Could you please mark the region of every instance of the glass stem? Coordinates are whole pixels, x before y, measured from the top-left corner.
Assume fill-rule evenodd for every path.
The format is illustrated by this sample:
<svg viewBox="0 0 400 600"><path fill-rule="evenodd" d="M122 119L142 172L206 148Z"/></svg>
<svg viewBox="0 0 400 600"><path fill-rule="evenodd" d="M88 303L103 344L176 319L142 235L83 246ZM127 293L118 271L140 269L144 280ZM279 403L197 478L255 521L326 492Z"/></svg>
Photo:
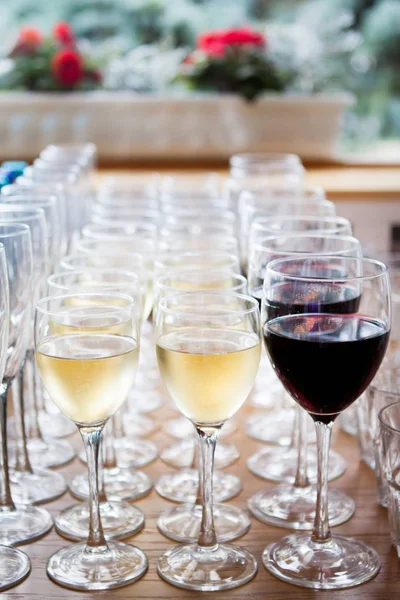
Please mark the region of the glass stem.
<svg viewBox="0 0 400 600"><path fill-rule="evenodd" d="M105 539L101 522L99 503L98 478L98 464L101 435L104 425L94 427L80 427L79 430L84 443L87 457L89 484L89 508L90 512L89 527L89 534L86 549L89 553L98 552L104 553L108 551L108 547Z"/></svg>
<svg viewBox="0 0 400 600"><path fill-rule="evenodd" d="M113 421L111 418L104 429L103 440L103 468L113 469L117 467L117 460L115 448L114 443L114 434Z"/></svg>
<svg viewBox="0 0 400 600"><path fill-rule="evenodd" d="M103 443L104 433L101 441L99 454L98 469L98 489L99 503L106 503L107 501L106 493L105 489L104 468L104 460Z"/></svg>
<svg viewBox="0 0 400 600"><path fill-rule="evenodd" d="M195 503L196 506L202 506L202 473L201 458L200 445L198 435L196 435L195 438L194 451L192 465L192 469L197 470L199 476L196 496Z"/></svg>
<svg viewBox="0 0 400 600"><path fill-rule="evenodd" d="M328 509L328 466L329 452L331 437L331 432L333 423L326 424L321 422L315 421L317 440L318 471L317 492L317 498L316 513L312 535L312 541L320 543L324 543L331 540L331 534L329 526Z"/></svg>
<svg viewBox="0 0 400 600"><path fill-rule="evenodd" d="M31 403L31 415L29 435L30 439L37 439L41 440L42 438L39 422L38 397L36 385L37 382L36 377L37 376L33 350L28 350L24 367L25 372L23 377L26 377Z"/></svg>
<svg viewBox="0 0 400 600"><path fill-rule="evenodd" d="M12 394L14 414L16 448L16 460L15 471L33 473L29 458L27 447L27 441L25 424L24 387L25 378L24 375L25 374L24 367L22 367L18 375L12 382Z"/></svg>
<svg viewBox="0 0 400 600"><path fill-rule="evenodd" d="M5 378L0 385L0 408L1 412L0 417L0 513L15 510L15 506L12 499L11 494L8 459L7 438L7 405L8 393L10 381Z"/></svg>
<svg viewBox="0 0 400 600"><path fill-rule="evenodd" d="M296 409L297 413L295 421L298 429L297 438L298 458L296 475L294 485L295 487L304 488L310 485L307 475L307 468L308 462L307 458L308 444L308 437L307 432L309 415L302 407L298 406Z"/></svg>
<svg viewBox="0 0 400 600"><path fill-rule="evenodd" d="M199 440L201 453L201 459L202 477L200 478L201 488L202 505L203 509L202 514L202 519L198 541L198 548L217 549L217 540L215 532L213 516L213 477L215 448L220 429L220 427L204 427L196 426L196 428Z"/></svg>

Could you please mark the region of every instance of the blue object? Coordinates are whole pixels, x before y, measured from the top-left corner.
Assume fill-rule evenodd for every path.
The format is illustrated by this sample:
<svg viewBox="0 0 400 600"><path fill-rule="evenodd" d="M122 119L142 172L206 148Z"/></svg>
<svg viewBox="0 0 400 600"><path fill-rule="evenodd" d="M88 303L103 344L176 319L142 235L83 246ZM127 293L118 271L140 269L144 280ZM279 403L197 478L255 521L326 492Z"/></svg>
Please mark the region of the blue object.
<svg viewBox="0 0 400 600"><path fill-rule="evenodd" d="M1 169L6 168L4 169L12 170L16 169L17 170L24 170L28 165L28 163L24 161L20 161L17 160L13 161L4 161L0 166Z"/></svg>

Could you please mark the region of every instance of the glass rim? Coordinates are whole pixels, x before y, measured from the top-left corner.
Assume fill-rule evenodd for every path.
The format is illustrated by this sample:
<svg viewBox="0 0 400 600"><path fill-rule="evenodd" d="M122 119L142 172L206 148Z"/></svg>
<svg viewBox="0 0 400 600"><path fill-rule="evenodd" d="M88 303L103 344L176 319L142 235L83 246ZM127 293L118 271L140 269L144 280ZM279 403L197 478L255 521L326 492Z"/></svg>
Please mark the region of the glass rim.
<svg viewBox="0 0 400 600"><path fill-rule="evenodd" d="M102 292L77 292L73 293L53 295L48 295L38 300L35 307L35 311L39 311L44 314L51 315L61 314L65 315L65 312L61 312L61 310L48 310L43 307L51 301L53 301L74 298L98 298L100 297L123 299L127 302L126 306L109 306L108 308L113 310L97 313L96 316L101 316L109 314L112 312L117 312L128 309L131 307L136 310L136 302L132 297L126 294L115 292L116 293ZM101 305L101 308L107 308L107 305ZM99 307L99 305L93 305L93 307Z"/></svg>
<svg viewBox="0 0 400 600"><path fill-rule="evenodd" d="M161 289L170 289L179 291L179 288L174 288L173 286L165 284L163 280L166 280L175 277L179 278L179 274L185 275L196 274L200 274L204 273L205 278L212 273L224 275L234 278L239 282L232 288L221 288L221 294L223 289L234 292L235 288L247 283L247 279L241 274L232 272L222 266L221 268L199 269L186 268L176 269L172 274L171 272L163 274L157 277L154 284ZM203 291L213 291L213 289L208 290L198 290L199 294ZM181 289L182 293L192 291ZM217 294L219 290L216 288Z"/></svg>
<svg viewBox="0 0 400 600"><path fill-rule="evenodd" d="M321 201L325 200L334 203L325 197L325 190L322 186L316 185L285 183L285 182L281 185L264 183L265 185L261 187L258 186L254 188L249 187L241 190L239 198L241 198L247 195L254 196L269 197L271 190L273 199L273 192L278 192L281 194L296 191L300 192L300 195L315 192L322 192L322 196L315 200ZM295 198L298 196L292 196ZM301 200L297 201L301 203Z"/></svg>
<svg viewBox="0 0 400 600"><path fill-rule="evenodd" d="M96 232L91 230L98 228L105 228L98 231L99 234L108 234L107 229L113 230L114 228L115 232L111 231L110 235L122 236L131 235L132 232L128 230L132 229L139 229L148 230L153 232L157 230L157 226L155 224L138 220L136 221L130 221L129 223L118 225L110 225L91 223L85 225L82 229L82 235L86 230L86 232L95 234ZM116 232L121 230L121 234Z"/></svg>
<svg viewBox="0 0 400 600"><path fill-rule="evenodd" d="M42 207L38 207L26 208L18 205L14 206L10 204L1 202L1 196L0 199L0 220L2 220L1 217L2 214L9 214L13 212L19 213L24 216L20 218L28 220L44 220L46 223L45 217L45 213Z"/></svg>
<svg viewBox="0 0 400 600"><path fill-rule="evenodd" d="M60 284L56 282L57 278L66 277L79 276L80 274L91 273L111 273L116 274L127 275L128 278L133 279L140 281L139 275L133 271L126 269L115 267L116 268L110 267L90 267L86 268L84 267L80 269L61 271L59 271L51 274L47 279L47 283L54 286L65 287ZM110 282L116 285L122 285L115 282ZM85 284L81 284L83 288ZM99 282L99 286L100 284L103 282Z"/></svg>
<svg viewBox="0 0 400 600"><path fill-rule="evenodd" d="M253 225L259 224L264 221L279 221L283 222L298 221L308 221L312 222L321 221L325 222L330 223L351 224L349 220L345 217L330 215L300 215L282 215L259 217L253 221Z"/></svg>
<svg viewBox="0 0 400 600"><path fill-rule="evenodd" d="M375 390L373 391L385 394L389 394L392 396L398 397L400 403L400 391L398 392L391 391L391 390L384 387L382 386L385 384L380 384L378 383L374 384L374 379L368 388ZM379 370L377 376L378 378L379 376Z"/></svg>
<svg viewBox="0 0 400 600"><path fill-rule="evenodd" d="M259 316L259 303L251 296L235 292L229 292L224 293L219 291L210 291L184 291L167 295L160 299L157 308L157 314L158 316L161 312L170 314L186 316L189 314L194 316L194 318L220 318L221 315L235 314L240 314L245 315L255 313ZM176 310L163 305L167 304L170 299L185 296L189 297L202 296L207 296L214 297L218 296L226 298L238 298L246 301L253 305L251 308L243 309L229 309L224 310L221 306L221 312L213 315L206 315L199 313L200 306L193 306L193 312L189 311Z"/></svg>
<svg viewBox="0 0 400 600"><path fill-rule="evenodd" d="M54 206L59 199L56 195L48 194L49 195L41 194L30 193L28 194L18 194L4 195L4 198L10 199L10 202L3 202L6 204L12 204L12 202L24 204L29 205L32 203L32 208L34 208L36 202L36 206L44 205L45 206ZM1 201L1 195L0 198Z"/></svg>
<svg viewBox="0 0 400 600"><path fill-rule="evenodd" d="M229 165L234 168L239 167L239 168L245 166L250 163L253 164L257 163L260 164L269 164L285 162L295 164L302 165L300 157L294 153L264 152L244 152L240 153L236 153L231 156L229 160Z"/></svg>
<svg viewBox="0 0 400 600"><path fill-rule="evenodd" d="M378 416L379 421L382 426L400 435L400 424L398 429L385 422L383 418L383 413L384 415L385 411L397 405L400 407L400 400L391 403L385 406L379 411Z"/></svg>
<svg viewBox="0 0 400 600"><path fill-rule="evenodd" d="M45 182L36 181L30 178L19 176L13 184L9 184L3 187L0 193L0 199L2 195L8 196L12 196L14 194L6 194L7 190L14 189L21 189L21 195L25 195L26 191L24 194L23 190L39 188L46 187L46 189L49 188L53 191L53 190L57 190L59 193L64 191L64 184L60 182L52 182L49 184ZM18 183L19 179L20 180L27 183Z"/></svg>
<svg viewBox="0 0 400 600"><path fill-rule="evenodd" d="M267 218L275 218L273 214L263 216L263 208L267 210L272 207L282 207L282 210L287 209L287 213L276 214L276 218L283 216L300 216L307 217L307 213L300 213L291 215L290 212L291 208L295 206L315 208L317 211L320 207L327 208L335 208L335 204L331 201L327 199L316 199L314 200L282 200L272 201L268 203L264 203L260 206L248 204L242 205L242 209L247 211L260 212L260 216L255 218L255 221L261 220ZM319 215L315 214L310 214L310 216L320 217L335 217L334 214Z"/></svg>
<svg viewBox="0 0 400 600"><path fill-rule="evenodd" d="M6 222L0 222L0 227L6 226L9 227L14 227L16 231L12 232L4 233L0 233L1 238L7 238L27 234L25 233L29 233L30 236L30 229L28 225L22 223L16 222L10 221L12 222L8 222L4 221Z"/></svg>
<svg viewBox="0 0 400 600"><path fill-rule="evenodd" d="M388 269L386 265L380 261L373 259L358 257L352 257L340 256L333 254L324 255L324 260L331 259L339 259L342 261L356 261L359 263L375 265L381 269L380 273L376 273L369 275L363 275L344 277L315 277L289 274L275 269L278 266L289 263L292 261L305 261L316 258L321 255L318 253L308 255L299 257L299 258L294 257L280 258L269 262L267 266L267 271L283 277L288 280L301 281L309 281L315 283L325 283L329 282L344 283L351 281L364 281L377 279L388 274ZM264 282L264 287L266 287L267 281Z"/></svg>
<svg viewBox="0 0 400 600"><path fill-rule="evenodd" d="M292 254L294 259L297 254L302 255L315 255L317 254L323 256L327 255L338 256L337 252L329 251L325 252L321 251L312 251L312 252L289 250L277 250L265 244L266 241L277 240L282 240L286 238L295 239L314 239L345 240L353 243L354 247L361 247L361 242L355 236L347 235L320 234L316 233L315 235L311 232L301 232L295 233L288 232L287 234L277 235L270 235L260 239L252 243L252 251L262 252L263 251L272 251L276 254L280 254L285 255L289 253ZM345 252L349 250L343 250L340 252Z"/></svg>
<svg viewBox="0 0 400 600"><path fill-rule="evenodd" d="M117 253L111 252L99 252L95 254L95 256L102 257L127 256L131 258L134 257L138 257L144 264L144 258L142 254L134 252L130 252L129 250L125 251L121 251ZM64 256L61 262L67 260L67 261L76 259L80 259L84 260L94 256L90 254L78 253L71 253ZM86 266L81 268L86 270ZM0 216L1 214L1 208L0 210ZM92 268L97 268L96 266ZM108 268L107 266L103 268ZM87 241L93 241L89 240ZM93 240L94 241L98 240ZM92 267L87 267L88 268Z"/></svg>
<svg viewBox="0 0 400 600"><path fill-rule="evenodd" d="M229 260L238 264L239 264L239 257L231 252L222 250L215 251L211 250L206 250L202 251L191 251L183 252L179 251L175 252L165 252L159 253L155 256L154 261L154 265L162 265L169 260L171 260L171 262L176 259L186 258L189 259L193 258L212 257L213 260L216 257L225 260ZM188 269L192 269L194 265L189 263ZM209 267L212 268L212 265ZM223 266L220 268L224 268Z"/></svg>

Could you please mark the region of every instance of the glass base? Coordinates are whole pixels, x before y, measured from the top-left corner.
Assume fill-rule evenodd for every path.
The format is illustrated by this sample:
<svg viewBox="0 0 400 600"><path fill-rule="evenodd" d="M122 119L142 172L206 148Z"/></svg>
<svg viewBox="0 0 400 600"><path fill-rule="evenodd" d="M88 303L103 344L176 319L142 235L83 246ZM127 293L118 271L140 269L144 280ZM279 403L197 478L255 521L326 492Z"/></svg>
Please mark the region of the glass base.
<svg viewBox="0 0 400 600"><path fill-rule="evenodd" d="M285 408L272 411L268 413L255 413L248 418L245 423L245 431L248 436L258 441L285 446L289 446L292 440L294 422L295 410L291 408Z"/></svg>
<svg viewBox="0 0 400 600"><path fill-rule="evenodd" d="M294 483L297 470L298 454L298 450L294 448L269 447L259 450L248 459L247 466L252 473L261 478L281 483L281 482ZM345 460L340 454L331 450L329 456L328 480L330 481L342 476L348 466ZM317 481L317 472L318 466L316 447L308 447L308 453L307 474L310 482L313 483Z"/></svg>
<svg viewBox="0 0 400 600"><path fill-rule="evenodd" d="M192 438L194 433L194 426L191 421L190 421L184 417L178 417L167 421L162 428L164 433L178 439ZM233 434L237 430L237 425L234 420L231 419L226 421L222 427L219 434L219 439L225 438Z"/></svg>
<svg viewBox="0 0 400 600"><path fill-rule="evenodd" d="M380 564L377 552L360 541L355 539L342 536L334 536L331 541L321 544L312 541L309 535L303 534L296 534L285 537L265 548L263 555L263 563L268 571L283 581L299 586L317 589L338 589L347 588L362 584L376 576L380 569Z"/></svg>
<svg viewBox="0 0 400 600"><path fill-rule="evenodd" d="M0 512L0 545L5 545L9 546L33 541L41 537L49 531L53 525L53 521L49 512L42 508L35 507L28 505L16 505L16 510Z"/></svg>
<svg viewBox="0 0 400 600"><path fill-rule="evenodd" d="M176 541L189 543L197 541L199 535L202 518L202 506L194 504L184 504L162 512L158 519L157 526L161 533L167 537ZM224 504L214 504L213 508L214 524L218 542L225 542L230 541L242 536L250 529L251 523L247 513L237 507Z"/></svg>
<svg viewBox="0 0 400 600"><path fill-rule="evenodd" d="M193 465L195 449L197 443L194 437L180 441L166 448L160 453L160 457L166 464L175 468L189 468ZM222 469L235 463L240 458L240 454L237 448L234 444L228 444L218 443L216 446L214 463L216 469Z"/></svg>
<svg viewBox="0 0 400 600"><path fill-rule="evenodd" d="M106 496L109 501L130 500L136 500L148 494L151 490L153 486L152 482L149 476L143 472L130 469L115 467L117 468L103 469L103 474ZM69 486L70 493L78 499L85 500L89 499L89 489L87 473L75 476Z"/></svg>
<svg viewBox="0 0 400 600"><path fill-rule="evenodd" d="M138 533L144 526L145 520L144 515L140 509L125 502L103 502L99 504L103 531L106 539L122 539ZM73 541L87 540L89 528L89 503L83 503L68 508L62 511L55 519L55 528L59 534Z"/></svg>
<svg viewBox="0 0 400 600"><path fill-rule="evenodd" d="M160 556L157 562L157 570L159 575L169 583L180 588L203 591L218 591L238 587L250 581L255 575L257 571L257 563L255 559L248 551L241 547L228 544L219 544L214 551L206 551L198 548L197 543L188 545L182 545L169 549Z"/></svg>
<svg viewBox="0 0 400 600"><path fill-rule="evenodd" d="M38 419L40 430L45 437L56 438L61 438L70 436L76 433L77 429L75 424L62 413L49 413L43 410L39 411ZM9 417L7 421L7 429L9 436L15 438L15 424L14 417ZM26 432L30 431L33 419L33 415L31 411L25 413L25 422Z"/></svg>
<svg viewBox="0 0 400 600"><path fill-rule="evenodd" d="M135 385L135 387L130 393L128 397L127 403L130 409L130 410L142 413L148 413L153 412L160 408L164 404L164 399L161 393L157 390L144 390L138 389Z"/></svg>
<svg viewBox="0 0 400 600"><path fill-rule="evenodd" d="M102 555L98 553L93 554L86 552L86 543L74 544L60 550L51 556L47 564L47 575L54 581L64 587L77 590L104 590L124 586L137 580L147 571L148 563L146 555L136 547L120 542L109 542L108 551Z"/></svg>
<svg viewBox="0 0 400 600"><path fill-rule="evenodd" d="M126 436L130 436L134 438L138 437L141 438L150 436L154 433L159 429L160 425L149 417L141 414L139 412L135 412L125 412L123 415L123 423L124 431Z"/></svg>
<svg viewBox="0 0 400 600"><path fill-rule="evenodd" d="M0 546L0 592L18 584L25 579L30 572L31 568L31 564L27 555L23 552L17 549L5 546Z"/></svg>
<svg viewBox="0 0 400 600"><path fill-rule="evenodd" d="M18 471L10 471L10 476L12 497L14 501L19 504L40 504L54 500L62 496L67 490L67 485L62 475L53 471L46 469L35 469L34 473Z"/></svg>
<svg viewBox="0 0 400 600"><path fill-rule="evenodd" d="M191 469L185 469L175 473L162 475L155 484L155 489L159 495L169 500L180 503L187 503L194 504L196 500L199 483L199 478L198 471ZM242 484L240 479L235 475L225 473L218 471L214 471L213 482L213 496L215 502L222 502L230 499L238 495L242 489Z"/></svg>
<svg viewBox="0 0 400 600"><path fill-rule="evenodd" d="M158 456L158 450L156 445L152 442L148 440L134 439L124 438L115 439L114 444L116 455L116 462L121 468L140 467L145 466L156 460ZM82 463L86 463L87 459L85 450L82 450L77 454Z"/></svg>
<svg viewBox="0 0 400 600"><path fill-rule="evenodd" d="M311 486L307 488L298 488L288 484L284 484L258 491L248 499L248 507L252 515L262 522L275 526L299 530L311 530L314 524L316 508L317 494L317 486ZM355 503L350 497L338 490L333 489L328 492L328 513L330 525L335 526L343 523L349 520L355 512Z"/></svg>
<svg viewBox="0 0 400 600"><path fill-rule="evenodd" d="M72 461L76 454L70 443L64 440L53 440L48 438L43 440L36 438L34 439L28 439L27 446L30 461L32 468L41 468L43 469L60 467ZM9 446L9 457L11 466L15 464L15 448L12 442Z"/></svg>

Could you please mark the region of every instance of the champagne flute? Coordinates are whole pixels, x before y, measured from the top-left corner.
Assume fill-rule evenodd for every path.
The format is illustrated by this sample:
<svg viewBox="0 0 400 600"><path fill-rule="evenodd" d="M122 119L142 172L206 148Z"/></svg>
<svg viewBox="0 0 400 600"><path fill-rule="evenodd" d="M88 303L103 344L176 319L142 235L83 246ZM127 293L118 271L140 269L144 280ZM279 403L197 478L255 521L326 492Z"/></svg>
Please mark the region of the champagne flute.
<svg viewBox="0 0 400 600"><path fill-rule="evenodd" d="M19 583L29 574L31 566L30 561L27 555L19 550L5 545L0 545L0 590L1 592ZM8 347L9 323L10 319L9 292L8 280L5 250L4 246L0 242L0 377L3 381ZM0 431L0 441L3 454L6 441L6 432L3 426ZM1 497L5 493L0 482Z"/></svg>
<svg viewBox="0 0 400 600"><path fill-rule="evenodd" d="M14 504L11 492L9 472L7 441L6 435L7 429L7 408L8 394L14 379L21 369L26 353L30 332L32 296L32 248L30 231L28 226L20 223L11 223L7 224L3 222L0 226L0 241L5 249L7 264L10 310L10 322L6 363L0 391L1 413L0 419L1 435L0 480L0 543L7 545L23 543L37 539L46 533L52 528L53 522L50 514L45 509L21 504Z"/></svg>
<svg viewBox="0 0 400 600"><path fill-rule="evenodd" d="M317 456L314 448L308 448L307 440L308 418L307 413L298 406L291 446L287 448L281 446L273 447L269 446L257 452L248 459L248 467L253 473L264 478L286 483L276 488L260 490L249 499L248 504L251 513L264 522L279 526L297 529L311 529L315 518L316 487L311 485L309 481L316 481L317 472ZM360 242L355 238L349 236L299 235L271 236L252 246L250 258L249 287L251 294L260 300L262 288L268 263L277 258L303 257L312 255L326 266L325 256L350 257L360 258L362 254ZM351 517L355 509L354 502L339 490L333 490L329 499L329 515L332 526L342 523ZM343 473L346 467L344 459L338 454L331 452L329 459L329 479L335 479ZM330 311L345 313L354 309L353 303L329 304ZM298 297L291 307L292 311L304 312L305 307L300 289ZM281 304L285 302L285 287L281 286L282 295ZM272 415L266 414L264 418L269 423ZM350 298L351 287L348 291ZM321 277L325 273L321 270Z"/></svg>
<svg viewBox="0 0 400 600"><path fill-rule="evenodd" d="M289 393L312 417L316 426L318 457L318 489L314 528L311 536L306 533L291 534L266 548L263 555L263 562L267 569L278 578L295 585L317 589L338 589L358 585L369 580L378 573L380 566L378 554L361 541L340 535L332 536L329 527L327 478L329 449L332 426L336 418L363 393L379 369L388 344L390 325L390 287L387 267L378 261L342 256L311 257L280 259L269 263L265 280L262 313L262 327L266 348L275 371ZM299 298L304 300L299 312ZM285 295L282 299L282 286L285 286Z"/></svg>
<svg viewBox="0 0 400 600"><path fill-rule="evenodd" d="M257 564L253 556L246 550L237 546L217 542L213 521L213 486L212 477L215 446L220 428L242 405L251 389L257 372L260 354L259 313L257 302L250 297L238 294L192 292L167 296L158 304L156 326L157 356L163 381L180 411L195 424L201 446L202 464L201 490L203 513L199 536L197 543L181 545L168 550L157 560L157 570L161 577L173 585L187 589L206 591L215 591L237 587L251 580L256 574Z"/></svg>
<svg viewBox="0 0 400 600"><path fill-rule="evenodd" d="M111 293L91 294L80 293L45 298L39 301L36 308L35 335L36 359L43 382L52 399L77 426L87 450L90 492L89 531L87 542L74 544L60 550L51 556L47 565L47 573L51 579L65 587L80 590L99 590L122 586L136 580L146 572L148 564L145 554L133 546L120 542L107 542L104 536L99 507L98 472L98 459L101 435L104 425L122 405L133 382L138 363L139 343L139 316L134 301L128 296Z"/></svg>

